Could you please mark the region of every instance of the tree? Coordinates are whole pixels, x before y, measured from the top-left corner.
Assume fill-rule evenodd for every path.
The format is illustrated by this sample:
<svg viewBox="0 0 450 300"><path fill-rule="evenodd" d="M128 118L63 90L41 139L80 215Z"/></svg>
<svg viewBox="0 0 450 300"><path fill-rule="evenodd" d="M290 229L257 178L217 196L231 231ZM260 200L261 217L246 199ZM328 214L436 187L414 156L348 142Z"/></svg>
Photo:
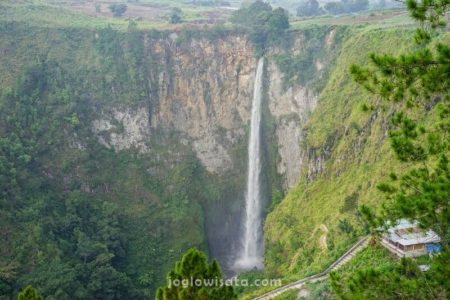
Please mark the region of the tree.
<svg viewBox="0 0 450 300"><path fill-rule="evenodd" d="M123 15L127 9L127 5L122 3L120 4L111 4L109 7L110 11L112 12L114 17L119 17Z"/></svg>
<svg viewBox="0 0 450 300"><path fill-rule="evenodd" d="M369 1L367 0L343 0L339 2L330 2L326 3L324 7L326 11L327 11L332 14L341 14L348 13L357 12L368 9Z"/></svg>
<svg viewBox="0 0 450 300"><path fill-rule="evenodd" d="M288 12L281 8L273 10L269 3L258 0L248 6L244 6L234 12L230 20L233 23L244 28L249 34L249 40L254 44L256 53L257 56L261 56L268 45L283 42L288 39L286 33L289 26L289 19Z"/></svg>
<svg viewBox="0 0 450 300"><path fill-rule="evenodd" d="M341 232L349 234L353 232L354 230L354 229L350 222L346 219L339 219L338 222L338 227Z"/></svg>
<svg viewBox="0 0 450 300"><path fill-rule="evenodd" d="M287 11L281 8L276 8L278 9L273 10L269 17L267 22L269 30L270 31L274 32L278 32L283 31L289 28L289 17Z"/></svg>
<svg viewBox="0 0 450 300"><path fill-rule="evenodd" d="M304 16L315 16L323 14L323 11L319 4L317 0L307 0L298 7L296 11L296 15L301 17Z"/></svg>
<svg viewBox="0 0 450 300"><path fill-rule="evenodd" d="M418 270L415 262L404 258L398 267L392 270L380 270L374 269L360 270L351 276L345 284L336 274L332 276L332 282L335 292L343 299L357 298L398 299L447 299L450 294L450 253L449 249L450 237L449 231L450 217L449 201L450 197L450 167L449 163L450 137L450 46L441 42L431 43L431 36L440 28L446 28L445 18L448 16L450 1L429 0L423 1L408 0L406 4L411 16L421 24L416 33L417 50L397 56L370 54L370 67L352 66L350 72L355 80L370 92L397 106L397 113L392 117L389 135L391 146L397 158L409 171L402 174L391 173L387 182L378 185L379 190L386 194L388 201L378 214L366 205L360 209L373 229L386 224L387 220L394 221L400 218L418 221L420 226L425 230L432 229L438 233L442 241L442 252L433 259L430 270L424 274ZM428 122L423 116L427 116L433 122Z"/></svg>
<svg viewBox="0 0 450 300"><path fill-rule="evenodd" d="M97 13L101 13L101 3L97 2L94 3L95 8L95 12Z"/></svg>
<svg viewBox="0 0 450 300"><path fill-rule="evenodd" d="M172 24L177 24L182 22L183 17L183 13L181 9L177 7L176 7L174 8L173 8L169 17L169 22Z"/></svg>
<svg viewBox="0 0 450 300"><path fill-rule="evenodd" d="M263 25L267 21L268 17L272 10L271 5L260 0L254 2L248 6L243 6L238 10L234 12L230 20L233 23L246 26Z"/></svg>
<svg viewBox="0 0 450 300"><path fill-rule="evenodd" d="M176 263L175 268L169 272L167 278L169 283L168 286L159 288L156 295L156 300L177 300L200 299L231 300L237 298L232 286L223 285L221 271L218 262L214 260L209 264L205 254L193 248L183 255L182 259Z"/></svg>
<svg viewBox="0 0 450 300"><path fill-rule="evenodd" d="M431 282L427 282L427 279L423 273L413 261L409 259L402 259L399 264L393 266L389 266L384 269L367 269L357 270L348 280L347 285L342 284L342 276L335 272L330 273L331 282L333 290L339 295L341 299L407 299L411 300L436 299L445 299L440 297L438 293L435 294Z"/></svg>
<svg viewBox="0 0 450 300"><path fill-rule="evenodd" d="M340 2L327 2L324 7L326 11L332 14L336 14L334 15L340 14L344 12L343 4Z"/></svg>
<svg viewBox="0 0 450 300"><path fill-rule="evenodd" d="M23 291L19 293L18 298L18 300L43 300L43 299L33 287L29 285Z"/></svg>

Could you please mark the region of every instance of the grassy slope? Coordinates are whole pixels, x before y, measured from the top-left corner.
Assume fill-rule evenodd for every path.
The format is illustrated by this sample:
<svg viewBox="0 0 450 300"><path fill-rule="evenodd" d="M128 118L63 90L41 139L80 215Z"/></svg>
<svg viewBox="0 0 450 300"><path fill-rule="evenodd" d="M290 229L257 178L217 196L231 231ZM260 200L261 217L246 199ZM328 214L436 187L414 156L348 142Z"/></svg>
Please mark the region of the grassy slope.
<svg viewBox="0 0 450 300"><path fill-rule="evenodd" d="M308 178L308 165L304 167L302 178L279 205L268 215L265 225L266 250L265 255L266 272L258 276L282 278L285 283L322 271L337 258L344 253L359 236L366 234L363 224L357 212L357 207L363 204L379 207L385 200L384 195L375 188L381 182L385 181L391 171L400 174L411 167L396 161L387 139L387 130L389 126L389 118L395 109L373 97L352 81L348 71L351 64L366 64L369 52L388 53L395 54L414 49L415 45L412 41L413 28L380 28L371 25L362 27L353 27L347 34L342 48L338 48L337 59L322 93L317 107L306 126L307 139L304 145L312 158L324 157L323 172ZM367 250L361 265L378 266L378 254L384 260L382 253ZM320 293L330 293L329 283L319 283L313 287L315 299L322 299ZM418 111L414 117L425 120L425 124L432 124L436 119L435 114ZM271 288L263 288L255 291L246 291L242 299L249 299L253 296L262 294ZM353 226L347 233L340 229L340 220L345 220ZM434 42L448 43L450 35L441 33ZM296 299L296 291L284 295L280 299ZM323 237L326 233L327 250L323 248ZM370 108L367 112L362 109L364 104ZM348 266L359 263L357 259Z"/></svg>
<svg viewBox="0 0 450 300"><path fill-rule="evenodd" d="M5 21L26 22L31 22L42 27L48 27L59 28L63 27L82 28L88 28L92 29L108 25L118 30L126 30L129 22L127 17L112 18L108 15L101 15L95 16L83 13L74 9L70 9L70 4L65 6L52 4L51 1L33 1L33 3L22 1L8 0L0 3L0 18ZM185 22L192 22L201 20L205 17L201 14L207 12L209 8L200 7L186 4L178 5L173 1L160 3L162 1L151 1L149 4L157 6L160 5L162 10L161 14L169 14L171 7L182 7ZM145 29L154 29L163 30L181 28L183 24L174 25L169 24L167 20L158 18L154 20L149 19L139 20L139 27ZM89 3L88 7L93 9L94 3Z"/></svg>
<svg viewBox="0 0 450 300"><path fill-rule="evenodd" d="M363 231L356 212L356 207L364 203L381 204L383 196L375 189L376 184L389 173L390 167L395 167L396 163L386 141L386 116L390 113L375 105L374 111L363 112L361 108L363 103L370 105L376 101L354 84L347 72L352 63L364 63L369 52L400 52L412 46L411 39L411 31L407 29L378 29L365 28L357 30L349 36L338 55L336 65L327 84L320 97L319 103L307 126L307 147L318 155L326 158L323 172L310 182L303 178L289 193L283 201L268 217L265 224L266 242L266 261L267 271L271 274L294 279L320 271L346 250L358 235L362 235ZM338 227L339 219L345 219L351 223L355 229L350 233L343 233ZM320 238L326 231L323 225L327 227L327 250L320 243Z"/></svg>
<svg viewBox="0 0 450 300"><path fill-rule="evenodd" d="M368 268L382 269L392 267L397 261L397 257L394 256L388 251L380 245L374 245L376 246L371 246L358 253L353 259L343 266L336 272L340 275L343 280L345 280L357 270ZM307 284L304 288L310 293L308 299L313 300L332 300L337 299L336 295L333 292L328 278L326 281L311 284ZM300 291L295 290L283 294L274 299L279 300L291 300L297 299L297 295Z"/></svg>
<svg viewBox="0 0 450 300"><path fill-rule="evenodd" d="M291 21L291 27L295 29L300 29L306 26L317 25L352 25L369 26L375 28L386 28L394 26L403 27L408 27L414 24L414 21L409 17L407 12L403 9L389 9L391 10L373 11L362 12L357 15L346 15L338 17L328 15L316 17L295 18L295 19Z"/></svg>
<svg viewBox="0 0 450 300"><path fill-rule="evenodd" d="M12 1L8 1L0 4L0 18L4 21L24 22L38 24L42 27L51 27L56 28L60 27L85 28L94 28L100 26L110 25L116 28L126 28L127 21L123 19L100 18L95 18L76 13L72 11L54 6L48 5L44 3L40 4L32 4L23 2L15 3Z"/></svg>

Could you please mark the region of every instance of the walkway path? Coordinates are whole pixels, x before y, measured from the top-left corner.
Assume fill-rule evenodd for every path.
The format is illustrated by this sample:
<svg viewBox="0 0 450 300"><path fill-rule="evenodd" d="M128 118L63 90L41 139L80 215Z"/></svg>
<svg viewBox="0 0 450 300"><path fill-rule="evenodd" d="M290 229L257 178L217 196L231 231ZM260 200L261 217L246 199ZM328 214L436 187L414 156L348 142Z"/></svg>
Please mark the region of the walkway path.
<svg viewBox="0 0 450 300"><path fill-rule="evenodd" d="M272 299L290 290L301 289L304 285L308 283L312 283L325 280L328 276L330 272L335 270L339 268L346 263L352 258L361 250L367 246L368 242L368 237L364 237L356 243L343 255L327 268L325 271L285 285L265 294L255 298L252 300L265 300Z"/></svg>

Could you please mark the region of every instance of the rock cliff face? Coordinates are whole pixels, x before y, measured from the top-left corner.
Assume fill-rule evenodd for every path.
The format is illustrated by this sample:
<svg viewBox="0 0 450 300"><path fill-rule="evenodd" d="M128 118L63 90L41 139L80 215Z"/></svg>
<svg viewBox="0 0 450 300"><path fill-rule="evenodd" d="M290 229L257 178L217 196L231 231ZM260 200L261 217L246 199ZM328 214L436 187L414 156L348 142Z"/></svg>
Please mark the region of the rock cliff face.
<svg viewBox="0 0 450 300"><path fill-rule="evenodd" d="M273 62L269 64L268 72L270 77L269 96L269 108L276 121L276 134L278 142L278 152L280 159L277 165L277 170L279 174L283 175L284 181L284 187L286 190L290 188L297 182L305 157L305 152L302 146L304 135L303 130L303 126L306 122L310 113L314 110L317 102L317 98L312 91L305 87L301 86L292 86L286 89L283 87L282 74Z"/></svg>
<svg viewBox="0 0 450 300"><path fill-rule="evenodd" d="M125 149L136 148L141 152L149 151L146 140L150 132L149 123L149 114L145 107L141 107L137 109L125 108L115 108L107 112L102 112L102 117L93 121L92 127L93 131L98 137L99 142L109 148L113 146L116 151L120 151Z"/></svg>
<svg viewBox="0 0 450 300"><path fill-rule="evenodd" d="M237 36L214 42L203 40L193 40L187 45L180 47L170 43L163 49L156 49L156 53L170 58L170 66L158 73L159 102L152 124L152 128L171 129L182 133L191 144L197 156L210 173L222 174L234 166L230 153L230 146L246 133L243 128L250 118L252 85L254 80L254 70L255 60L252 55L252 49L245 38Z"/></svg>
<svg viewBox="0 0 450 300"><path fill-rule="evenodd" d="M175 131L180 134L182 143L191 145L197 156L209 172L221 175L233 167L233 162L229 152L231 146L241 137L245 135L244 126L249 119L255 60L251 47L245 38L240 36L231 37L214 42L203 39L190 41L188 45L178 45L176 33L167 38L154 41L147 41L148 50L158 62L157 69L148 74L154 92L150 103L133 110L126 108L114 108L109 115L103 114L103 118L93 122L93 131L98 134L101 142L118 151L126 148L137 147L142 151L151 151L144 143L154 131L170 133ZM120 134L116 132L118 126L124 128Z"/></svg>
<svg viewBox="0 0 450 300"><path fill-rule="evenodd" d="M152 146L149 142L153 132L164 133L178 132L180 138L180 142L191 147L206 169L212 174L223 175L234 168L232 149L238 142L246 139L246 131L250 117L253 86L256 64L252 46L244 36L236 35L213 41L206 39L193 39L188 42L178 43L179 38L175 33L165 38L145 41L147 50L157 63L157 67L148 74L150 84L153 91L148 102L136 108L124 107L116 107L102 112L101 117L92 123L93 130L101 143L118 151L137 147L142 152L150 152ZM268 85L267 89L269 112L275 118L277 147L279 156L277 167L278 173L283 176L283 185L286 190L293 185L298 179L304 155L301 145L303 138L302 127L316 104L316 96L308 89L300 85L284 87L283 76L269 54L267 71Z"/></svg>
<svg viewBox="0 0 450 300"><path fill-rule="evenodd" d="M143 154L152 153L161 143L167 146L173 157L183 156L183 152L190 148L214 181L214 185L217 189L217 200L204 204L205 228L209 249L213 257L218 258L226 269L233 261L232 253L236 253L242 228L242 214L244 206L245 184L247 168L247 147L253 89L257 61L254 56L254 49L245 36L233 35L214 40L203 38L185 39L174 33L162 38L146 38L144 45L147 59L153 60L152 68L146 75L150 92L147 101L136 102L130 107L124 106L124 101L118 101L118 106L103 108L97 119L92 122L92 130L102 144L117 151L136 149ZM297 182L303 167L311 167L313 174L321 171L314 169L312 156L305 142L304 126L317 103L317 97L308 84L300 84L298 80L289 80L277 64L277 57L285 55L291 59L308 61L309 69L300 72L308 73L309 83L315 80L327 66L328 60L324 59L319 62L314 59L310 62L312 52L318 51L317 47L327 48L326 34L312 49L303 33L299 32L293 35L292 46L285 48L271 48L266 54L264 117L266 152L267 196L263 201L270 200L270 189L281 189L285 192ZM173 160L165 166L172 168L178 164Z"/></svg>

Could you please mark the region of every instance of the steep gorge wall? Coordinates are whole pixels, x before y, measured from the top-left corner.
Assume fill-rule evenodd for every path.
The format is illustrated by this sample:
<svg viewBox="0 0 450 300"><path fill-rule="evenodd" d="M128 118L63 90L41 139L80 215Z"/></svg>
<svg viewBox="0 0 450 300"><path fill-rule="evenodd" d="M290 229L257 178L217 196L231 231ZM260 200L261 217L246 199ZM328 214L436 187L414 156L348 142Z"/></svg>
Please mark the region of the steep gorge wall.
<svg viewBox="0 0 450 300"><path fill-rule="evenodd" d="M156 69L146 76L156 79L152 82L154 93L149 101L132 110L120 103L115 108L107 107L108 111L93 123L93 128L102 143L117 150L127 149L136 146L143 152L149 151L148 142L152 134L176 132L180 134L180 142L190 145L209 173L223 175L235 167L232 155L232 148L245 137L250 115L256 61L253 55L253 48L244 35L230 36L218 40L194 39L178 43L178 36L174 33L163 39L145 41L150 56L158 62ZM285 75L278 68L273 56L284 52L302 55L300 43L307 42L299 32L293 35L294 43L289 49L274 49L266 55L269 62L266 72L269 111L274 120L278 153L280 157L277 167L278 172L283 178L285 190L290 188L298 179L303 154L301 146L302 138L302 128L316 104L317 94L309 87L298 84L287 85L283 79ZM125 129L119 137L114 129L121 123ZM317 64L317 73L324 66ZM104 134L110 137L105 140Z"/></svg>
<svg viewBox="0 0 450 300"><path fill-rule="evenodd" d="M294 185L298 180L300 175L300 171L305 158L305 154L302 143L304 139L304 126L315 107L317 102L317 96L312 90L300 85L291 86L284 89L283 75L273 61L269 65L268 72L270 77L269 96L269 109L275 120L276 125L275 130L278 143L278 148L279 160L277 164L277 171L283 178L283 186L286 191Z"/></svg>
<svg viewBox="0 0 450 300"><path fill-rule="evenodd" d="M102 144L119 151L137 147L141 153L150 153L156 146L155 141L166 143L172 135L176 137L172 142L181 144L191 149L207 171L217 180L215 184L225 187L219 194L219 201L211 201L206 206L206 229L212 254L226 264L231 258L229 254L235 252L240 231L244 198L247 152L246 148L256 62L252 46L244 36L232 34L218 39L199 38L181 39L180 34L173 33L160 38L144 37L144 53L154 62L149 72L145 75L152 91L147 100L130 107L118 100L112 107L109 103L103 107L101 116L92 122L92 129ZM297 182L303 165L309 158L303 144L305 138L303 127L316 105L318 92L311 84L325 77L331 63L334 28L322 28L320 37L305 35L301 32L293 32L291 44L288 48L272 48L265 54L269 64L266 68L266 102L267 110L265 130L271 143L272 155L266 162L274 167L268 167L266 172L276 171L268 176L269 192L277 189L285 192ZM309 72L307 81L291 80L280 70L276 58L281 55L308 60L312 51L328 57L313 56L309 69L300 72ZM309 46L310 39L314 39L314 47ZM169 146L176 153L176 148L173 144ZM276 186L275 180L282 186Z"/></svg>
<svg viewBox="0 0 450 300"><path fill-rule="evenodd" d="M48 156L37 157L51 177L44 179L64 189L79 186L83 194L113 203L119 207L124 221L122 230L127 240L126 253L123 270L136 280L142 276L150 278L147 287L154 287L164 281L164 274L187 248L194 246L207 250L226 265L237 246L241 225L247 164L247 139L256 62L252 46L243 35L228 33L219 37L184 37L182 33L149 32L133 29L122 33L111 29L42 28L16 23L1 23L0 48L3 54L0 66L2 92L10 89L26 69L37 64L42 68L48 68L49 80L60 84L54 93L64 107L70 107L78 124L69 132L61 133L61 145ZM267 53L265 112L265 134L268 157L267 164L269 190L287 189L298 180L299 172L307 156L303 145L304 137L303 126L315 106L317 91L305 81L289 78L280 69L276 57L283 54L305 60L314 51L327 48L326 38L333 29L323 28L320 39L297 32L292 34L292 45L284 49L274 48ZM308 65L309 81L319 79L327 63L314 58ZM306 47L313 39L317 40L314 49ZM48 100L44 95L40 102L45 106Z"/></svg>
<svg viewBox="0 0 450 300"><path fill-rule="evenodd" d="M398 167L388 142L389 116L393 114L393 109L365 91L353 81L348 71L352 64L364 64L368 62L368 53L373 52L382 53L389 49L395 54L407 50L412 44L412 30L395 28L378 29L377 28L354 28L345 36L341 50L337 54L335 66L332 70L323 90L318 96L316 107L304 127L303 147L305 156L298 181L282 201L267 217L265 227L266 249L265 263L267 272L274 276L283 276L293 278L301 278L309 274L320 272L347 249L360 236L366 234L363 222L358 212L358 206L365 204L379 206L385 201L382 193L378 192L376 186L386 178L391 171ZM369 110L361 109L365 103Z"/></svg>
<svg viewBox="0 0 450 300"><path fill-rule="evenodd" d="M141 128L133 138L137 143L150 140L151 135L162 135L176 132L179 136L179 142L190 145L208 172L222 175L234 167L230 151L232 146L245 135L244 125L249 119L250 102L254 73L254 61L251 47L243 36L231 37L219 41L199 40L192 40L181 45L177 43L177 34L172 34L163 39L145 41L147 50L158 65L145 76L155 80L151 83L154 93L149 101L143 103L127 118L116 118L116 113L104 113L104 121L94 120L93 128L95 132L100 133L106 131L96 124L111 123L112 119L124 123L125 129L131 124L138 124ZM123 149L125 145L111 141L110 146L117 150ZM129 109L120 105L113 111ZM142 147L141 151L151 151L151 147ZM139 119L143 117L147 122L140 123ZM126 130L123 135L129 135L130 131Z"/></svg>

